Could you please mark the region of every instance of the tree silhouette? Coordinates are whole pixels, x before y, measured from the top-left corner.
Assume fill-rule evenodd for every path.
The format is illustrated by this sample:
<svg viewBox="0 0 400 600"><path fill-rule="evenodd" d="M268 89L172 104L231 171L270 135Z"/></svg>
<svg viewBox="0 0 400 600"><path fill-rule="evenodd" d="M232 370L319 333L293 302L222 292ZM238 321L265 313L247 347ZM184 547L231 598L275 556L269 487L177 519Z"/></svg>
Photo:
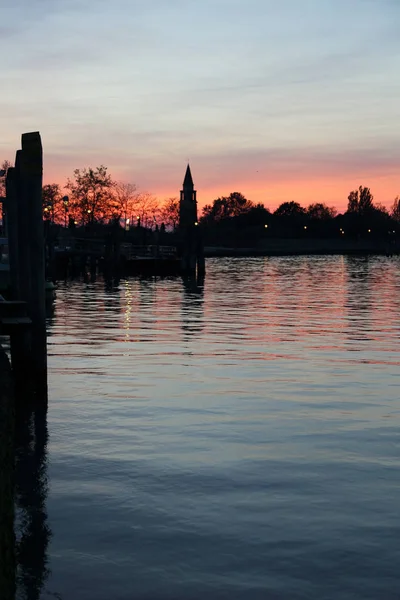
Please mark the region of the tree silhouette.
<svg viewBox="0 0 400 600"><path fill-rule="evenodd" d="M91 168L75 169L73 179L68 179L66 187L70 192L70 210L76 220L80 221L83 225L87 224L91 224L96 221L101 222L113 217L115 208L113 201L112 189L115 183L107 173L107 167L101 165L95 169Z"/></svg>
<svg viewBox="0 0 400 600"><path fill-rule="evenodd" d="M348 203L347 212L353 214L358 213L359 200L358 199L358 190L355 190L351 191L348 197Z"/></svg>
<svg viewBox="0 0 400 600"><path fill-rule="evenodd" d="M304 216L306 213L306 211L298 202L292 201L288 202L284 202L275 210L274 214L276 217L297 218Z"/></svg>
<svg viewBox="0 0 400 600"><path fill-rule="evenodd" d="M393 205L392 205L390 214L395 221L400 223L400 198L398 195L394 200Z"/></svg>
<svg viewBox="0 0 400 600"><path fill-rule="evenodd" d="M360 214L366 214L374 208L373 201L373 196L369 188L360 186L359 191L359 210Z"/></svg>
<svg viewBox="0 0 400 600"><path fill-rule="evenodd" d="M142 192L137 195L137 199L135 204L136 218L139 217L140 224L145 227L152 227L156 223L159 216L159 203L157 197L148 192Z"/></svg>
<svg viewBox="0 0 400 600"><path fill-rule="evenodd" d="M348 197L348 205L347 212L352 214L365 215L372 211L374 207L373 202L373 196L369 188L361 186L359 186L358 190L351 191Z"/></svg>
<svg viewBox="0 0 400 600"><path fill-rule="evenodd" d="M309 205L307 209L307 215L310 219L317 220L322 220L326 221L334 218L337 214L337 210L333 207L329 207L323 203L315 203Z"/></svg>
<svg viewBox="0 0 400 600"><path fill-rule="evenodd" d="M163 223L174 230L177 226L179 221L179 199L175 197L171 197L166 199L161 207L160 214L160 218Z"/></svg>
<svg viewBox="0 0 400 600"><path fill-rule="evenodd" d="M202 220L211 222L214 221L220 221L232 217L236 217L247 212L254 206L252 202L246 199L244 195L238 192L234 192L227 196L221 197L214 200L212 205L206 205L203 209Z"/></svg>
<svg viewBox="0 0 400 600"><path fill-rule="evenodd" d="M0 197L5 197L6 193L5 191L5 187L6 177L8 169L12 166L11 162L7 160L4 160L0 165Z"/></svg>
<svg viewBox="0 0 400 600"><path fill-rule="evenodd" d="M116 182L113 188L113 210L115 219L124 219L124 226L127 222L127 219L132 217L136 211L135 207L136 207L138 200L138 194L136 185L132 183Z"/></svg>
<svg viewBox="0 0 400 600"><path fill-rule="evenodd" d="M50 220L52 222L62 222L64 218L64 213L65 211L62 199L61 190L59 185L55 183L51 184L46 184L42 189L43 216L46 220Z"/></svg>

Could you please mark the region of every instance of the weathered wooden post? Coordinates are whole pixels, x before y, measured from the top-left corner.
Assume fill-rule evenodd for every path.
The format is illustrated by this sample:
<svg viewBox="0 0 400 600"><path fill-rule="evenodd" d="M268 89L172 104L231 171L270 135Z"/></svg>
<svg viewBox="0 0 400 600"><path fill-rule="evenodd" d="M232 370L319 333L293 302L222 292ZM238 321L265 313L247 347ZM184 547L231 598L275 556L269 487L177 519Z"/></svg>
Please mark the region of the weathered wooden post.
<svg viewBox="0 0 400 600"><path fill-rule="evenodd" d="M18 203L16 185L16 168L10 167L7 172L6 185L6 208L8 224L8 235L9 257L10 272L11 298L16 301L21 297L20 282L19 247L18 246Z"/></svg>
<svg viewBox="0 0 400 600"><path fill-rule="evenodd" d="M30 275L28 237L29 227L28 228L29 218L23 196L23 184L21 170L22 153L19 149L16 154L15 167L8 170L6 182L6 208L8 216L8 233L10 272L11 294L14 305L9 307L8 316L14 321L9 330L10 336L10 348L15 384L15 398L19 401L26 402L27 391L30 387L31 367L31 336L30 325L21 321L28 321L26 310L28 301L30 297Z"/></svg>
<svg viewBox="0 0 400 600"><path fill-rule="evenodd" d="M22 182L21 207L26 208L29 226L27 240L20 240L20 248L25 245L29 255L28 263L30 285L28 297L28 305L29 315L32 319L31 336L31 362L36 394L41 401L47 403L47 346L46 323L45 290L45 268L44 235L42 204L42 187L43 157L41 140L39 132L22 134L21 178Z"/></svg>
<svg viewBox="0 0 400 600"><path fill-rule="evenodd" d="M22 150L16 151L15 168L15 177L14 182L15 186L17 210L18 252L19 288L20 297L18 299L29 303L30 297L30 280L31 276L29 248L29 231L32 226L29 222L30 218L28 211L28 199L26 194L22 171Z"/></svg>

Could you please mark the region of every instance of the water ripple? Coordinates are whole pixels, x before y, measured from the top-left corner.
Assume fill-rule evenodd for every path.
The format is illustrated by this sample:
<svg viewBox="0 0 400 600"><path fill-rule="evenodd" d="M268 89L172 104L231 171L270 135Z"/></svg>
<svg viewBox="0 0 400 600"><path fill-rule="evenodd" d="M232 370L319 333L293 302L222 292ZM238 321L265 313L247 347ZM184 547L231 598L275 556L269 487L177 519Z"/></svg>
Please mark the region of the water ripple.
<svg viewBox="0 0 400 600"><path fill-rule="evenodd" d="M53 532L50 555L52 573L49 588L58 590L64 600L193 599L399 599L399 540L400 362L400 260L375 257L283 257L244 259L209 259L204 286L176 279L124 280L111 293L101 281L89 285L78 281L59 287L55 315L50 321L49 523Z"/></svg>

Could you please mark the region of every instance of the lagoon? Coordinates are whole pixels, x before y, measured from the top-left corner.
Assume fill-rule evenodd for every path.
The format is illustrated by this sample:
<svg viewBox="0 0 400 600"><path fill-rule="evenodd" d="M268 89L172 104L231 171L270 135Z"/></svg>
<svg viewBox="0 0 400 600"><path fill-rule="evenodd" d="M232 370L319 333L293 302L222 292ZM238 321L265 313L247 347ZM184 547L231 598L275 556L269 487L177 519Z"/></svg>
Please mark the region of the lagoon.
<svg viewBox="0 0 400 600"><path fill-rule="evenodd" d="M49 572L35 572L26 585L40 588L44 598L60 597L64 600L199 599L395 599L399 598L400 530L400 345L400 259L381 257L301 256L207 259L205 284L172 279L128 279L113 283L74 281L59 285L54 314L49 320L49 404L43 516L51 536L44 550Z"/></svg>

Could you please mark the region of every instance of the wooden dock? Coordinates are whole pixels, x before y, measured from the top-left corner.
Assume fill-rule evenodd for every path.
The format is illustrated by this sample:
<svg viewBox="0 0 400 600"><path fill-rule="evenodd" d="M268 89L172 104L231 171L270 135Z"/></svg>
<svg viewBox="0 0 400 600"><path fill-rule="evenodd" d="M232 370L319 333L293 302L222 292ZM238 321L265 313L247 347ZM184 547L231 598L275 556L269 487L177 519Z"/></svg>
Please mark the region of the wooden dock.
<svg viewBox="0 0 400 600"><path fill-rule="evenodd" d="M117 272L122 275L177 275L181 273L181 261L176 246L150 245L136 245L129 243L120 243L117 249L114 247L110 248L104 239L77 238L68 241L64 246L58 246L55 250L55 272L57 277L63 277L80 272L97 270L102 273L107 274Z"/></svg>

